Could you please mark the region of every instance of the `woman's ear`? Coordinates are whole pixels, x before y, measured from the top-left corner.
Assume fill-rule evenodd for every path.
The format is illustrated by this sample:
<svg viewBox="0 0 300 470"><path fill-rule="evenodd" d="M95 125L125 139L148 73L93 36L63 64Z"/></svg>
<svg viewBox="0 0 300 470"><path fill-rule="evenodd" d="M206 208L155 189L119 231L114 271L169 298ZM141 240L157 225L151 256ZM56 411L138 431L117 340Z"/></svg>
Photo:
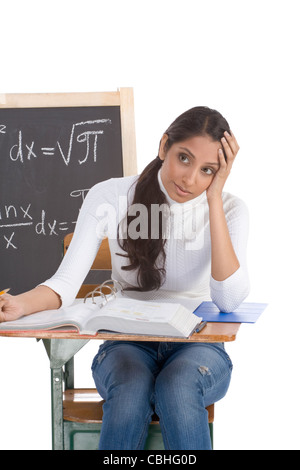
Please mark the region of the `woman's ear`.
<svg viewBox="0 0 300 470"><path fill-rule="evenodd" d="M160 142L159 149L159 151L158 155L161 160L164 160L166 155L165 146L168 139L168 135L166 134L164 134Z"/></svg>

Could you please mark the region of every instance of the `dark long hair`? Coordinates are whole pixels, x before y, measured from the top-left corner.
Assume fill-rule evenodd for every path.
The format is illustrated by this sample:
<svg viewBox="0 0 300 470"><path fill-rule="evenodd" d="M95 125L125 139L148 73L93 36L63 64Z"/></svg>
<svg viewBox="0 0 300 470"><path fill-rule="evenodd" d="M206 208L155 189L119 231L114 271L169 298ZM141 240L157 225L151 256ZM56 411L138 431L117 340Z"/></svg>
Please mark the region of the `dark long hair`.
<svg viewBox="0 0 300 470"><path fill-rule="evenodd" d="M142 291L149 291L159 289L163 283L165 278L165 248L166 239L163 232L163 212L160 219L159 234L158 238L151 238L151 205L156 204L160 206L167 203L165 195L160 189L157 174L163 163L158 156L143 170L137 181L133 198L132 204L142 204L147 210L147 223L148 233L146 237L133 238L129 236L128 228L135 217L127 212L126 221L127 232L124 238L120 239L118 229L118 240L119 246L128 254L120 256L126 256L129 260L129 264L121 268L126 271L137 270L137 279L138 285L132 289ZM229 126L226 120L218 111L205 107L195 107L180 115L169 127L165 132L168 137L163 150L168 151L174 143L183 141L196 136L208 136L214 141L221 141L225 131L231 132Z"/></svg>

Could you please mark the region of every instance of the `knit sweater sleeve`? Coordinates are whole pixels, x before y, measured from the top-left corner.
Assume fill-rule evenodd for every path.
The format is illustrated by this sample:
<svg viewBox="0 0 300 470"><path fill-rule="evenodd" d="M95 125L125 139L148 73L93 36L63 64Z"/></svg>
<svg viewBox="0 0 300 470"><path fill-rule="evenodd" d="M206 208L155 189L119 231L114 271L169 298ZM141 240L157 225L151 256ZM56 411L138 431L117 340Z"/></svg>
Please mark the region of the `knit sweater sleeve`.
<svg viewBox="0 0 300 470"><path fill-rule="evenodd" d="M61 296L62 306L70 305L74 300L95 258L105 233L106 228L101 226L101 222L97 213L97 209L100 204L112 203L114 199L114 187L113 180L107 180L96 185L91 189L87 195L81 208L72 240L67 252L62 261L57 271L52 277L41 284L47 286Z"/></svg>
<svg viewBox="0 0 300 470"><path fill-rule="evenodd" d="M233 274L223 281L216 281L211 275L210 280L210 293L212 300L222 312L231 312L237 308L245 299L249 295L250 286L246 262L246 252L248 236L249 222L248 210L244 202L237 198L232 199L224 197L223 204L230 236L236 254L239 261L240 267Z"/></svg>

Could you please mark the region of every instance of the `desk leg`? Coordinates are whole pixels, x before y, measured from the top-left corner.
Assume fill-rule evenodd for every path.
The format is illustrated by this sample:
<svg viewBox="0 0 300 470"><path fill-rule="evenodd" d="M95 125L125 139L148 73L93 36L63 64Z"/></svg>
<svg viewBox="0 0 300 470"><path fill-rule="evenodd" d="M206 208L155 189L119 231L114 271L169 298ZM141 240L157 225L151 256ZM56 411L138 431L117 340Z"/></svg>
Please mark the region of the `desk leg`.
<svg viewBox="0 0 300 470"><path fill-rule="evenodd" d="M67 378L67 382L72 383L74 379L72 369L72 365L70 364L68 373L71 376L65 377L63 368L67 362L71 360L74 356L89 340L81 340L65 339L44 339L43 342L50 361L51 375L51 399L52 421L52 446L53 450L64 450L64 434L63 411L63 387L65 379Z"/></svg>
<svg viewBox="0 0 300 470"><path fill-rule="evenodd" d="M52 420L52 450L64 450L63 419L63 368L51 368L51 398Z"/></svg>

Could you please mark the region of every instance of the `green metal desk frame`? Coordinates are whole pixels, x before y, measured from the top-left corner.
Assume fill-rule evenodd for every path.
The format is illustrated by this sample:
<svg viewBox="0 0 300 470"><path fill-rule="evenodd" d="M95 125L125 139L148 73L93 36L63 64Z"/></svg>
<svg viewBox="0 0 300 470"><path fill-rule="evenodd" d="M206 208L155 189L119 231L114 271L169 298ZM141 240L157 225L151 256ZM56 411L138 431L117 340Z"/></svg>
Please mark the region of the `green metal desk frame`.
<svg viewBox="0 0 300 470"><path fill-rule="evenodd" d="M52 422L52 446L53 450L64 450L64 433L63 410L63 389L65 384L65 389L74 388L74 355L90 340L80 339L42 339L50 361L51 377L51 400Z"/></svg>

